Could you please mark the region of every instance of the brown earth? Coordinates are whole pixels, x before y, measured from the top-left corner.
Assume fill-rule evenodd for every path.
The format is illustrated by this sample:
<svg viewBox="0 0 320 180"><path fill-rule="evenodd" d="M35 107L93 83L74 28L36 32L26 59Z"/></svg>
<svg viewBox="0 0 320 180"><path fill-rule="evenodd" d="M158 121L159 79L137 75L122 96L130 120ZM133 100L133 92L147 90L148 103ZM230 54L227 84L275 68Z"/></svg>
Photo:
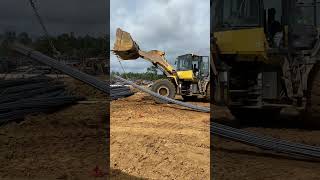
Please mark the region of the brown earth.
<svg viewBox="0 0 320 180"><path fill-rule="evenodd" d="M312 161L310 160L293 158L282 154L277 154L269 152L253 147L230 141L217 137L212 137L212 141L213 147L211 151L212 171L213 171L212 176L216 179L231 180L236 179L243 180L284 180L288 179L293 180L313 180L320 179L320 161ZM316 128L311 129L310 127L305 126L305 123L282 119L277 122L264 123L259 125L250 125L237 122L225 108L213 107L215 110L214 116L216 121L222 123L230 125L243 129L261 134L268 135L278 138L289 140L296 142L320 146L320 130Z"/></svg>
<svg viewBox="0 0 320 180"><path fill-rule="evenodd" d="M154 103L153 99L147 95L138 92L135 96L111 102L111 179L209 179L210 148L209 137L209 114L193 111L173 105L161 105ZM25 121L18 123L10 123L0 128L0 179L95 179L93 170L97 165L103 172L107 168L108 154L108 146L106 126L108 104L104 102L96 102L92 104L80 104L61 109L53 113L28 116ZM280 154L271 153L260 149L212 136L211 162L213 171L212 176L216 179L277 180L288 179L298 180L320 179L320 162L294 158ZM303 143L320 146L320 128L314 127L306 127L302 124L293 121L275 122L269 124L255 125L242 124L235 120L225 108L213 107L215 121L254 132ZM67 81L71 90L95 100L104 99L104 95L79 82L68 79ZM208 106L208 103L194 102L192 103L203 106ZM97 179L106 179L105 175Z"/></svg>
<svg viewBox="0 0 320 180"><path fill-rule="evenodd" d="M102 172L102 177L107 167L108 158L107 125L107 114L108 104L105 100L100 98L101 102L97 102L90 104L78 104L63 108L49 114L28 115L24 121L17 123L11 123L0 127L0 179L92 179L96 179L94 170L97 166ZM99 97L95 92L93 96L88 95L88 99ZM83 84L78 88L74 89L78 91L83 88L86 89ZM68 79L67 82L71 82L78 83ZM106 179L104 177L99 179Z"/></svg>
<svg viewBox="0 0 320 180"><path fill-rule="evenodd" d="M70 78L64 78L63 80L64 82L67 86L67 90L69 90L72 94L91 99L98 99L102 100L104 99L106 100L107 95L104 93L90 86L89 86L82 82L81 81ZM100 79L104 80L108 79L105 77L99 77Z"/></svg>
<svg viewBox="0 0 320 180"><path fill-rule="evenodd" d="M170 105L156 104L150 96L142 93L138 93L127 98L111 102L111 128L110 137L111 141L110 145L111 151L111 168L118 171L135 177L135 179L141 178L156 179L210 179L210 148L209 121L209 113L196 112L191 110L174 105ZM131 177L114 174L111 179L131 179ZM193 103L202 106L209 106L209 103L197 102Z"/></svg>

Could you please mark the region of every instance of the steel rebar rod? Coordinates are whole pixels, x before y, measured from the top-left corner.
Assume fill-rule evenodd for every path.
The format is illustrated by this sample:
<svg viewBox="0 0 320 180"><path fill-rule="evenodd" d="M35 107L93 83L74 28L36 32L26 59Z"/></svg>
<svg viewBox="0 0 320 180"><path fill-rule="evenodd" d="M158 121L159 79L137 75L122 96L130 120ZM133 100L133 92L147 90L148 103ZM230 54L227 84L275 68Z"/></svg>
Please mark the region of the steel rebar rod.
<svg viewBox="0 0 320 180"><path fill-rule="evenodd" d="M94 87L99 90L105 93L109 94L109 85L108 83L98 79L95 77L87 74L69 66L58 61L52 58L30 48L29 48L17 43L13 43L10 47L17 52L18 52L32 59L41 63L49 66L66 74L87 84Z"/></svg>

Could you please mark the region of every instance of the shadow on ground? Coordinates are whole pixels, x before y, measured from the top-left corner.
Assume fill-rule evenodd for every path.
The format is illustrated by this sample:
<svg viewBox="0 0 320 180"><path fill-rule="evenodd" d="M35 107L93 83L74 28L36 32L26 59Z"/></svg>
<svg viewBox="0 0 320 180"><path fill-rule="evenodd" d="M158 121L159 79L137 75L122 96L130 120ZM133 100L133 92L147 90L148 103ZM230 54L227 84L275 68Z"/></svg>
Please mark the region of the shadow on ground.
<svg viewBox="0 0 320 180"><path fill-rule="evenodd" d="M111 169L111 173L110 180L146 180L146 178L138 177L130 175L121 171L122 170L115 169Z"/></svg>
<svg viewBox="0 0 320 180"><path fill-rule="evenodd" d="M268 118L268 115L262 115L253 111L247 111L248 119L239 119L233 116L229 110L225 107L216 107L216 105L213 109L213 121L219 123L233 127L238 128L248 128L252 127L261 128L288 129L314 130L320 130L320 123L319 119L308 119L301 116L293 117L295 116L288 116L281 114L275 118Z"/></svg>

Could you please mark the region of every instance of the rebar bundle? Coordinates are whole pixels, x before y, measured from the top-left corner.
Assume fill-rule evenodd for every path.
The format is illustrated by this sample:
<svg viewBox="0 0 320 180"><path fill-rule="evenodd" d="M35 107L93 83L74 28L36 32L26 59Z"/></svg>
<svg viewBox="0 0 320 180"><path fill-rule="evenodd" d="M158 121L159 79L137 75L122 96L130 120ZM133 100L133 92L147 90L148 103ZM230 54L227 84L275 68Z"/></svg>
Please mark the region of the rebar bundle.
<svg viewBox="0 0 320 180"><path fill-rule="evenodd" d="M3 80L0 81L0 125L7 123L14 120L22 119L28 114L32 113L47 112L65 105L72 104L79 100L83 99L72 95L68 95L65 89L65 86L60 82L44 76L39 76L41 77L36 77L23 79Z"/></svg>
<svg viewBox="0 0 320 180"><path fill-rule="evenodd" d="M226 126L213 122L211 122L210 129L210 133L224 138L250 145L274 152L283 153L296 156L303 156L315 158L320 158L320 149L319 147L296 143L291 142L270 137L260 135L246 131ZM14 45L12 48L18 52L28 56L35 60L54 68L59 70L96 88L108 94L110 89L109 85L93 77L69 67L64 65L45 55L41 53L25 47L20 45ZM206 112L210 112L210 108L197 106L172 99L160 95L147 89L141 87L129 81L117 76L114 77L121 81L131 85L136 88L155 97L163 100L166 102L174 103L197 111ZM114 89L114 93L110 95L116 98L118 95L127 94L127 90L118 89ZM32 111L31 104L27 103L26 106L30 108L30 111ZM34 107L34 109L42 111L41 107ZM26 110L20 109L19 113L25 113ZM63 102L60 98L61 101L56 101L53 105ZM42 105L49 101L41 101L40 99ZM45 105L51 105L49 103ZM15 115L16 112L13 111Z"/></svg>
<svg viewBox="0 0 320 180"><path fill-rule="evenodd" d="M118 87L116 86L112 86L110 87L108 82L105 82L85 73L80 71L76 69L61 63L60 62L37 51L35 51L20 44L12 44L11 47L14 50L20 53L29 57L34 60L51 67L62 72L91 86L110 96L112 101L122 97L126 97L131 95L133 94L131 91L129 87L123 86Z"/></svg>
<svg viewBox="0 0 320 180"><path fill-rule="evenodd" d="M133 95L133 93L129 87L125 86L111 86L110 88L111 92L110 90L111 94L110 93L111 97L111 100L115 100L120 98L127 97Z"/></svg>
<svg viewBox="0 0 320 180"><path fill-rule="evenodd" d="M320 158L320 147L297 143L292 142L271 137L260 135L247 131L239 129L234 128L227 126L212 122L210 128L210 132L212 135L216 135L227 139L239 142L250 145L267 150L273 151L279 153L283 153L300 157L305 157Z"/></svg>
<svg viewBox="0 0 320 180"><path fill-rule="evenodd" d="M15 43L10 46L13 50L29 57L33 60L34 60L43 64L49 66L66 74L89 85L109 95L109 86L108 82L107 82L100 80L93 76L87 74L69 66L58 61L52 58L32 49L26 47L20 44Z"/></svg>
<svg viewBox="0 0 320 180"><path fill-rule="evenodd" d="M219 136L230 140L239 142L266 150L273 151L273 152L282 153L290 155L297 157L303 157L320 158L320 147L303 144L291 142L271 137L259 135L258 134L243 130L234 128L217 123L211 121L210 130L210 134ZM153 96L161 99L167 102L173 103L199 111L206 112L210 112L209 108L202 107L191 105L192 104L182 102L165 97L146 89L139 86L129 81L115 75L115 78L123 82L127 83L140 90Z"/></svg>

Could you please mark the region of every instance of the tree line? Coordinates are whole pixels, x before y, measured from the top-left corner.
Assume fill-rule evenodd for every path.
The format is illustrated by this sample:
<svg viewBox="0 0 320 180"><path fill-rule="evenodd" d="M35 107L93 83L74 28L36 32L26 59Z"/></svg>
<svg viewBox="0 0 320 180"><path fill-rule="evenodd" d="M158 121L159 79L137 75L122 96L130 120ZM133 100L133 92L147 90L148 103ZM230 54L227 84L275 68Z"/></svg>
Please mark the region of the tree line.
<svg viewBox="0 0 320 180"><path fill-rule="evenodd" d="M163 75L154 74L146 72L144 73L138 73L130 72L126 73L112 72L111 74L111 78L114 75L116 75L126 79L135 80L143 80L154 81L156 80L165 78L165 76Z"/></svg>
<svg viewBox="0 0 320 180"><path fill-rule="evenodd" d="M50 41L54 44L54 46L63 56L70 57L82 58L99 57L106 57L108 41L107 40L107 36L103 37L93 37L88 35L82 36L76 36L72 33L64 33L54 37L50 37ZM47 37L43 36L35 38L32 38L28 33L24 32L18 34L15 32L6 32L0 35L0 40L2 41L0 49L0 56L7 56L11 52L6 48L6 44L10 41L16 41L43 53L47 55L52 56L56 55L56 54L51 47L47 38Z"/></svg>
<svg viewBox="0 0 320 180"><path fill-rule="evenodd" d="M111 72L111 78L114 74L115 75L128 79L133 80L143 80L154 81L160 79L166 78L167 77L163 74L158 74L157 69L155 66L152 66L148 67L146 72L142 73L126 72L127 73Z"/></svg>
<svg viewBox="0 0 320 180"><path fill-rule="evenodd" d="M152 65L151 66L147 68L147 71L143 73L127 72L123 73L117 72L111 72L111 78L114 75L120 76L120 77L132 80L143 80L154 81L160 79L166 78L167 77L163 74L158 74L158 71L156 66Z"/></svg>

